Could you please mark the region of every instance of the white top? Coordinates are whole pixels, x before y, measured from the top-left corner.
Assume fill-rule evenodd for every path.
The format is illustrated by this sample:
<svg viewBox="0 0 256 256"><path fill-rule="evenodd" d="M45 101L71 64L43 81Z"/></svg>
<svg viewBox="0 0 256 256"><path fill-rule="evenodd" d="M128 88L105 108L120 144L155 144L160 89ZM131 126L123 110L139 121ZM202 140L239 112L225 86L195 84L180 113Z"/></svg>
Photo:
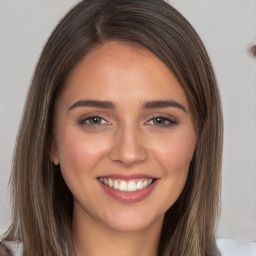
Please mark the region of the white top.
<svg viewBox="0 0 256 256"><path fill-rule="evenodd" d="M242 241L231 239L225 239L221 238L223 239L217 239L217 244L222 256L256 256L256 242L250 242ZM12 252L13 256L21 256L22 247L21 243L8 242L8 247L11 252Z"/></svg>
<svg viewBox="0 0 256 256"><path fill-rule="evenodd" d="M22 243L12 242L4 242L5 247L6 246L13 256L22 256ZM0 242L2 242L1 240L0 238Z"/></svg>
<svg viewBox="0 0 256 256"><path fill-rule="evenodd" d="M222 256L256 256L256 241L254 242L250 242L242 241L231 239L217 239L217 244Z"/></svg>

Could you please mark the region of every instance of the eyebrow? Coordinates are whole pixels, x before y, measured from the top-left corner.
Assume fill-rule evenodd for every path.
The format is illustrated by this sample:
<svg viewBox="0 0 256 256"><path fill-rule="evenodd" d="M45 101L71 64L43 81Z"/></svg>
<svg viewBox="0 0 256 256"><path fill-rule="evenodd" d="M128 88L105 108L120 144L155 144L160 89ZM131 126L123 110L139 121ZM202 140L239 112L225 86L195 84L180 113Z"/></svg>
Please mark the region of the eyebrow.
<svg viewBox="0 0 256 256"><path fill-rule="evenodd" d="M161 100L157 101L153 101L147 102L143 105L143 108L150 108L148 109L155 108L166 108L171 107L178 108L182 110L187 113L187 111L185 107L179 103L175 101L171 100Z"/></svg>
<svg viewBox="0 0 256 256"><path fill-rule="evenodd" d="M111 102L106 101L90 100L80 100L82 101L78 101L75 103L70 107L69 107L68 111L69 111L77 107L94 107L99 108L114 109L115 107L115 105Z"/></svg>
<svg viewBox="0 0 256 256"><path fill-rule="evenodd" d="M187 111L185 107L179 103L175 101L171 100L156 100L158 101L153 101L145 102L143 105L143 109L163 108L173 107L176 108L180 109L187 113ZM115 108L115 104L111 102L107 101L89 100L82 100L74 103L68 110L69 111L77 107L93 107L100 108L113 109Z"/></svg>

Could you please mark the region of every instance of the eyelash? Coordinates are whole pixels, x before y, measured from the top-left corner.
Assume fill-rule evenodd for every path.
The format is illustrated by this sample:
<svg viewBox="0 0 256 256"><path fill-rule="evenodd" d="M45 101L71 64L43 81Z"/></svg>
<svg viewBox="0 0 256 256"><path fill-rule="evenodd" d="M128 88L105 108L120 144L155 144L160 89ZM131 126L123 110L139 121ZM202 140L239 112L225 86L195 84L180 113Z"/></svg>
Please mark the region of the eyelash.
<svg viewBox="0 0 256 256"><path fill-rule="evenodd" d="M95 126L99 126L109 124L111 124L105 120L105 119L99 116L95 115L94 116L90 116L83 118L78 121L78 124L84 126L82 125ZM100 123L90 123L90 121L97 121L97 120L102 122L102 121L106 122L104 124Z"/></svg>
<svg viewBox="0 0 256 256"><path fill-rule="evenodd" d="M150 120L145 123L148 125L153 125L165 127L169 127L175 125L179 124L178 123L177 121L170 118L168 118L161 116L156 116L150 119ZM158 122L165 122L163 123L151 123L155 121Z"/></svg>
<svg viewBox="0 0 256 256"><path fill-rule="evenodd" d="M103 118L99 116L95 115L92 116L84 117L78 121L78 124L82 126L85 125L93 127L98 127L102 125L107 125L112 124ZM178 124L179 123L175 120L161 116L155 116L148 121L147 120L146 125L152 125L157 126L168 127L173 126ZM91 120L92 122L96 121L96 123L90 123ZM101 123L97 123L98 120ZM103 122L105 123L102 123ZM162 122L164 123L161 123Z"/></svg>

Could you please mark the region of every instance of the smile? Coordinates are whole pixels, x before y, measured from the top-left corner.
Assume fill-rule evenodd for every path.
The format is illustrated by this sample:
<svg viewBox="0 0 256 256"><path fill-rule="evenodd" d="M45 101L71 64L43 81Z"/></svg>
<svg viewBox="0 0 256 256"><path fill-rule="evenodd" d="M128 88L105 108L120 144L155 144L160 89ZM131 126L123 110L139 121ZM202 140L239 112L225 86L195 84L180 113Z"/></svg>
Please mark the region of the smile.
<svg viewBox="0 0 256 256"><path fill-rule="evenodd" d="M99 179L101 183L115 190L131 192L138 191L143 189L149 186L153 183L155 179L151 178L145 178L129 180L125 180L112 178L107 177L101 178L103 177L99 178Z"/></svg>

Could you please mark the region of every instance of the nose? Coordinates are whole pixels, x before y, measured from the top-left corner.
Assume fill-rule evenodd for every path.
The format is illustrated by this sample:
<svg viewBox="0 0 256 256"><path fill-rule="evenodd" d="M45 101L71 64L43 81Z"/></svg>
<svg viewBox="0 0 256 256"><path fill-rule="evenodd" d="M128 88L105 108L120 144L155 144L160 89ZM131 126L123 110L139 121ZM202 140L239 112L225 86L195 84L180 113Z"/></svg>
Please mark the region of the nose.
<svg viewBox="0 0 256 256"><path fill-rule="evenodd" d="M121 163L128 166L129 165L133 165L133 164L141 162L147 159L148 155L148 153L144 144L144 140L143 137L140 132L136 128L128 127L123 127L125 128L120 128L115 135L114 142L111 149L110 155L110 159L113 161Z"/></svg>

